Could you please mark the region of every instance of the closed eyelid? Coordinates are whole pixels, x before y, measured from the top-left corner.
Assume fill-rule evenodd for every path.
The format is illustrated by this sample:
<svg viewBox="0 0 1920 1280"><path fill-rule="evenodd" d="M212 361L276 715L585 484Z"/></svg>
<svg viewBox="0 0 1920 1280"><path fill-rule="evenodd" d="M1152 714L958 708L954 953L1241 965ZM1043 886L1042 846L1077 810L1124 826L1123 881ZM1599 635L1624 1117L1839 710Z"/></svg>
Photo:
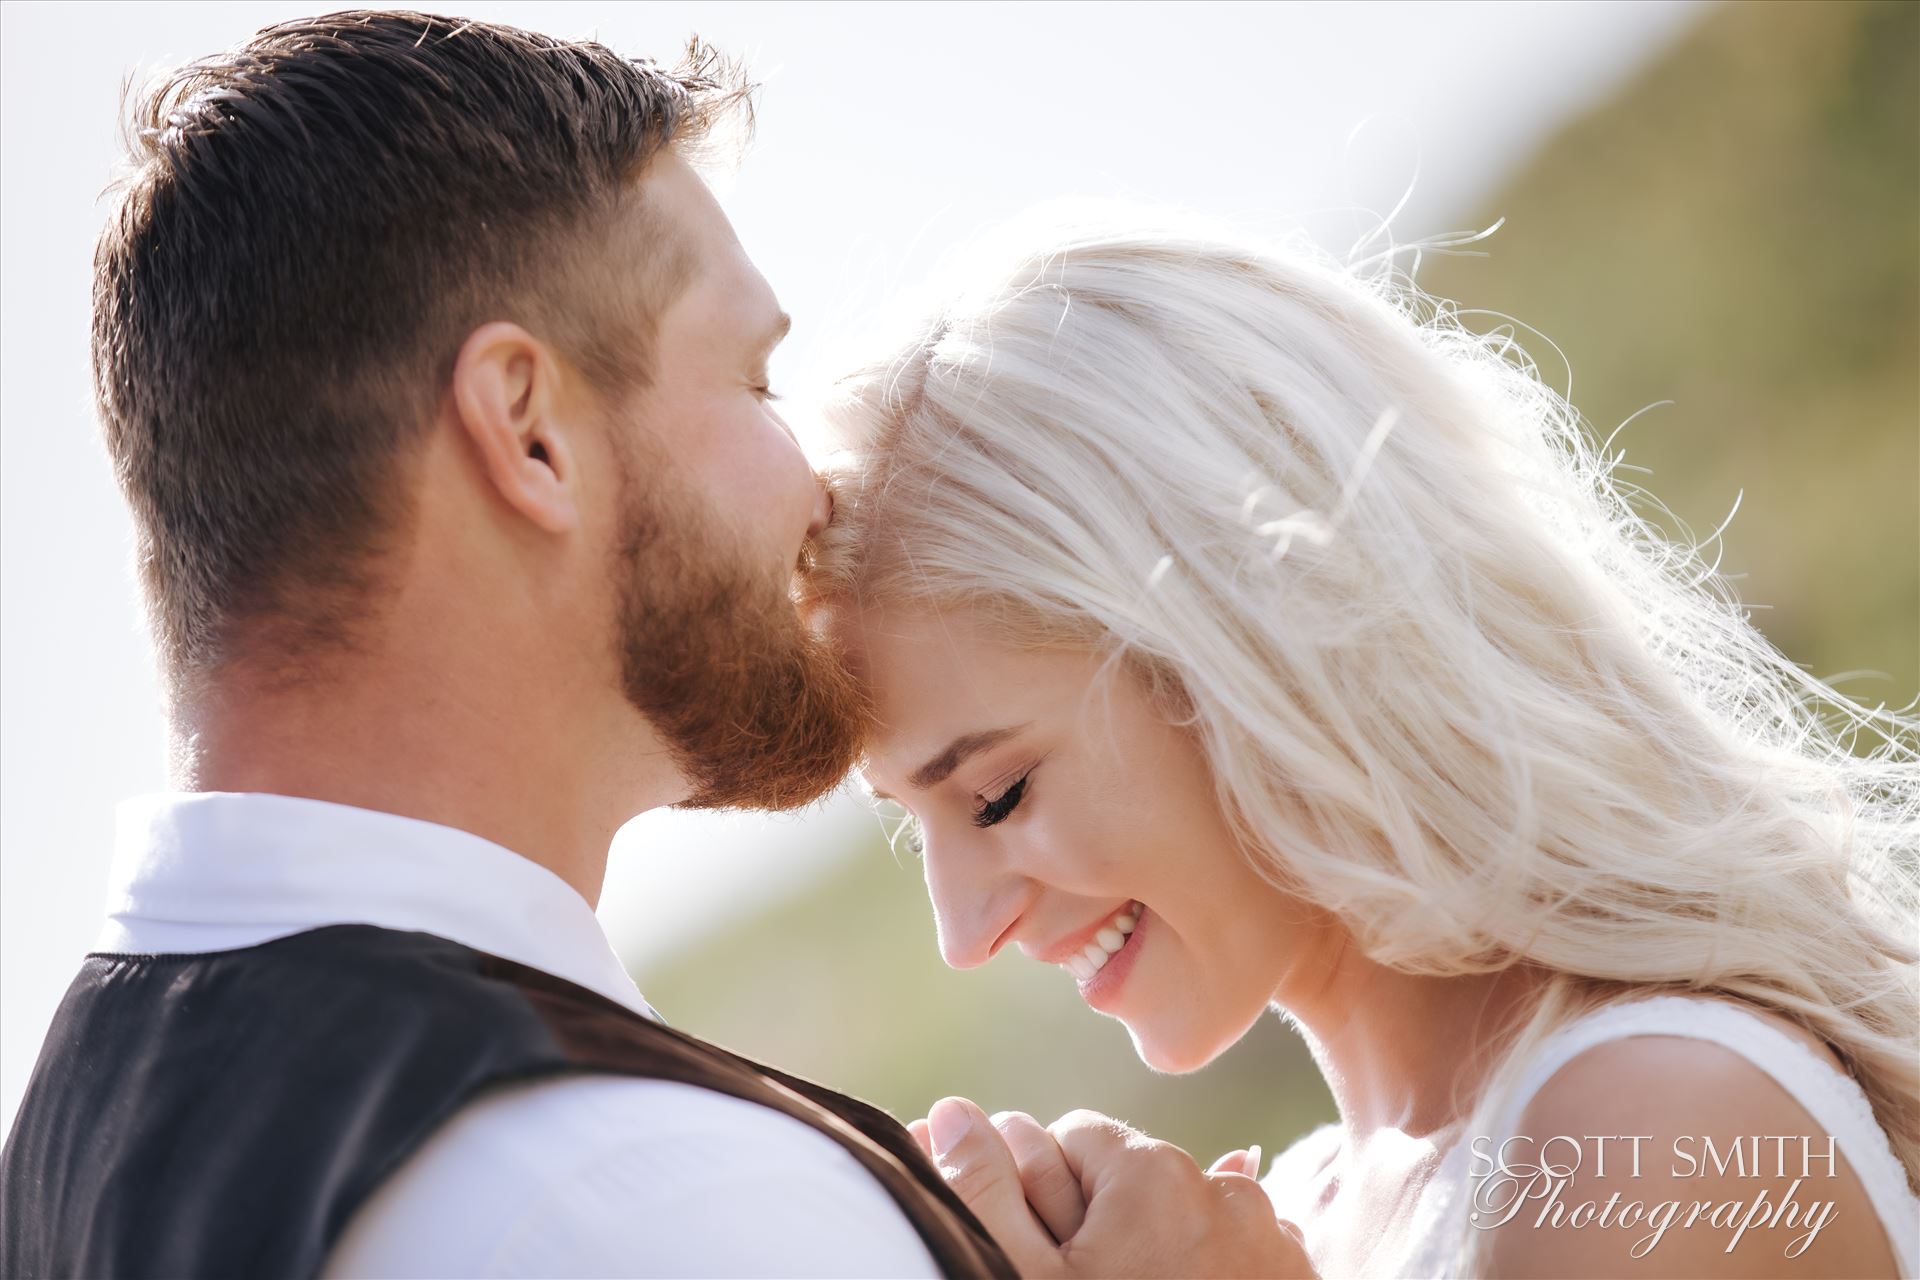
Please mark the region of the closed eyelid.
<svg viewBox="0 0 1920 1280"><path fill-rule="evenodd" d="M986 786L974 793L982 798L990 800L1003 796L1006 792L1026 778L1032 771L1032 766L1024 765L1005 772L995 778Z"/></svg>
<svg viewBox="0 0 1920 1280"><path fill-rule="evenodd" d="M1009 816L1024 801L1028 785L1037 765L1025 770L1012 780L998 795L991 798L982 797L973 812L972 821L976 827L985 828L997 825Z"/></svg>

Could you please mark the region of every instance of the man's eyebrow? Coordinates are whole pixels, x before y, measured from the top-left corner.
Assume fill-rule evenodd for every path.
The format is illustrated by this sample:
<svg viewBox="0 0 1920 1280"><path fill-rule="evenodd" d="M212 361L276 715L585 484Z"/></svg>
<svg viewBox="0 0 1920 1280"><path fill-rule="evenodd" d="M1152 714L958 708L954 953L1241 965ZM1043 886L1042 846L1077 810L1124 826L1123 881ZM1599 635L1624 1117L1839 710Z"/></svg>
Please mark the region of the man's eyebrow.
<svg viewBox="0 0 1920 1280"><path fill-rule="evenodd" d="M918 789L926 789L946 780L965 760L1024 731L1029 725L1022 725L975 732L957 737L942 751L910 776L908 781Z"/></svg>

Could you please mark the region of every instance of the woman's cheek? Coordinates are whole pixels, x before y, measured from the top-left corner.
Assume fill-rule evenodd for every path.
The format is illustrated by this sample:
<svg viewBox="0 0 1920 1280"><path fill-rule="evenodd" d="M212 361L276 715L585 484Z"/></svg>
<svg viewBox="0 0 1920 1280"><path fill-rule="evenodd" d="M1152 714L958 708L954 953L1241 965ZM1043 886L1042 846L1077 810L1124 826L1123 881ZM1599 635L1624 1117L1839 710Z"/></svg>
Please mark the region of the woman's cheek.
<svg viewBox="0 0 1920 1280"><path fill-rule="evenodd" d="M1037 869L1031 875L1065 891L1089 897L1134 896L1129 884L1125 829L1096 807L1080 803L1070 787L1058 786L1047 802L1036 804L1028 827Z"/></svg>

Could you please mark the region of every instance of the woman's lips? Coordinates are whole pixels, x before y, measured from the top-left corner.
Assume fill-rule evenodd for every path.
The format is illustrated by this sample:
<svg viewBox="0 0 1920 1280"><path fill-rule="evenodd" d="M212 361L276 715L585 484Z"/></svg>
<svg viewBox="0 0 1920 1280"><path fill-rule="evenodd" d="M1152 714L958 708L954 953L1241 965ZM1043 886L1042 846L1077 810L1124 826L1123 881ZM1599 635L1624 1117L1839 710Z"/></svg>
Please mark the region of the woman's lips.
<svg viewBox="0 0 1920 1280"><path fill-rule="evenodd" d="M1041 948L1030 947L1023 943L1022 948L1030 958L1071 968L1076 957L1084 957L1096 970L1109 954L1119 949L1138 915L1139 903L1128 901L1103 918L1060 940Z"/></svg>
<svg viewBox="0 0 1920 1280"><path fill-rule="evenodd" d="M1123 987L1136 963L1149 929L1150 915L1142 905L1134 904L1136 913L1134 925L1117 951L1112 952L1104 963L1088 977L1078 981L1080 994L1089 1006L1099 1011L1111 1013L1120 998Z"/></svg>

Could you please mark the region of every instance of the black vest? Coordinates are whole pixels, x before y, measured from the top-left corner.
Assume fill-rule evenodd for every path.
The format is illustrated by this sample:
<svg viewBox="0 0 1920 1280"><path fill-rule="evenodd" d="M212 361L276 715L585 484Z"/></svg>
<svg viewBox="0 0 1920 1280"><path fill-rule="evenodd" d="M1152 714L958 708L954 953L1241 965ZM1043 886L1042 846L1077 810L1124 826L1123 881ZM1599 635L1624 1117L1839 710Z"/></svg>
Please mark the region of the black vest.
<svg viewBox="0 0 1920 1280"><path fill-rule="evenodd" d="M1013 1267L897 1122L871 1106L732 1055L559 978L429 935L354 925L323 928L240 950L184 955L89 955L56 1015L0 1161L0 1277L304 1277L316 1275L356 1209L439 1125L488 1087L572 1073L621 1074L689 1083L768 1106L830 1135L876 1177L949 1275L1012 1277Z"/></svg>

